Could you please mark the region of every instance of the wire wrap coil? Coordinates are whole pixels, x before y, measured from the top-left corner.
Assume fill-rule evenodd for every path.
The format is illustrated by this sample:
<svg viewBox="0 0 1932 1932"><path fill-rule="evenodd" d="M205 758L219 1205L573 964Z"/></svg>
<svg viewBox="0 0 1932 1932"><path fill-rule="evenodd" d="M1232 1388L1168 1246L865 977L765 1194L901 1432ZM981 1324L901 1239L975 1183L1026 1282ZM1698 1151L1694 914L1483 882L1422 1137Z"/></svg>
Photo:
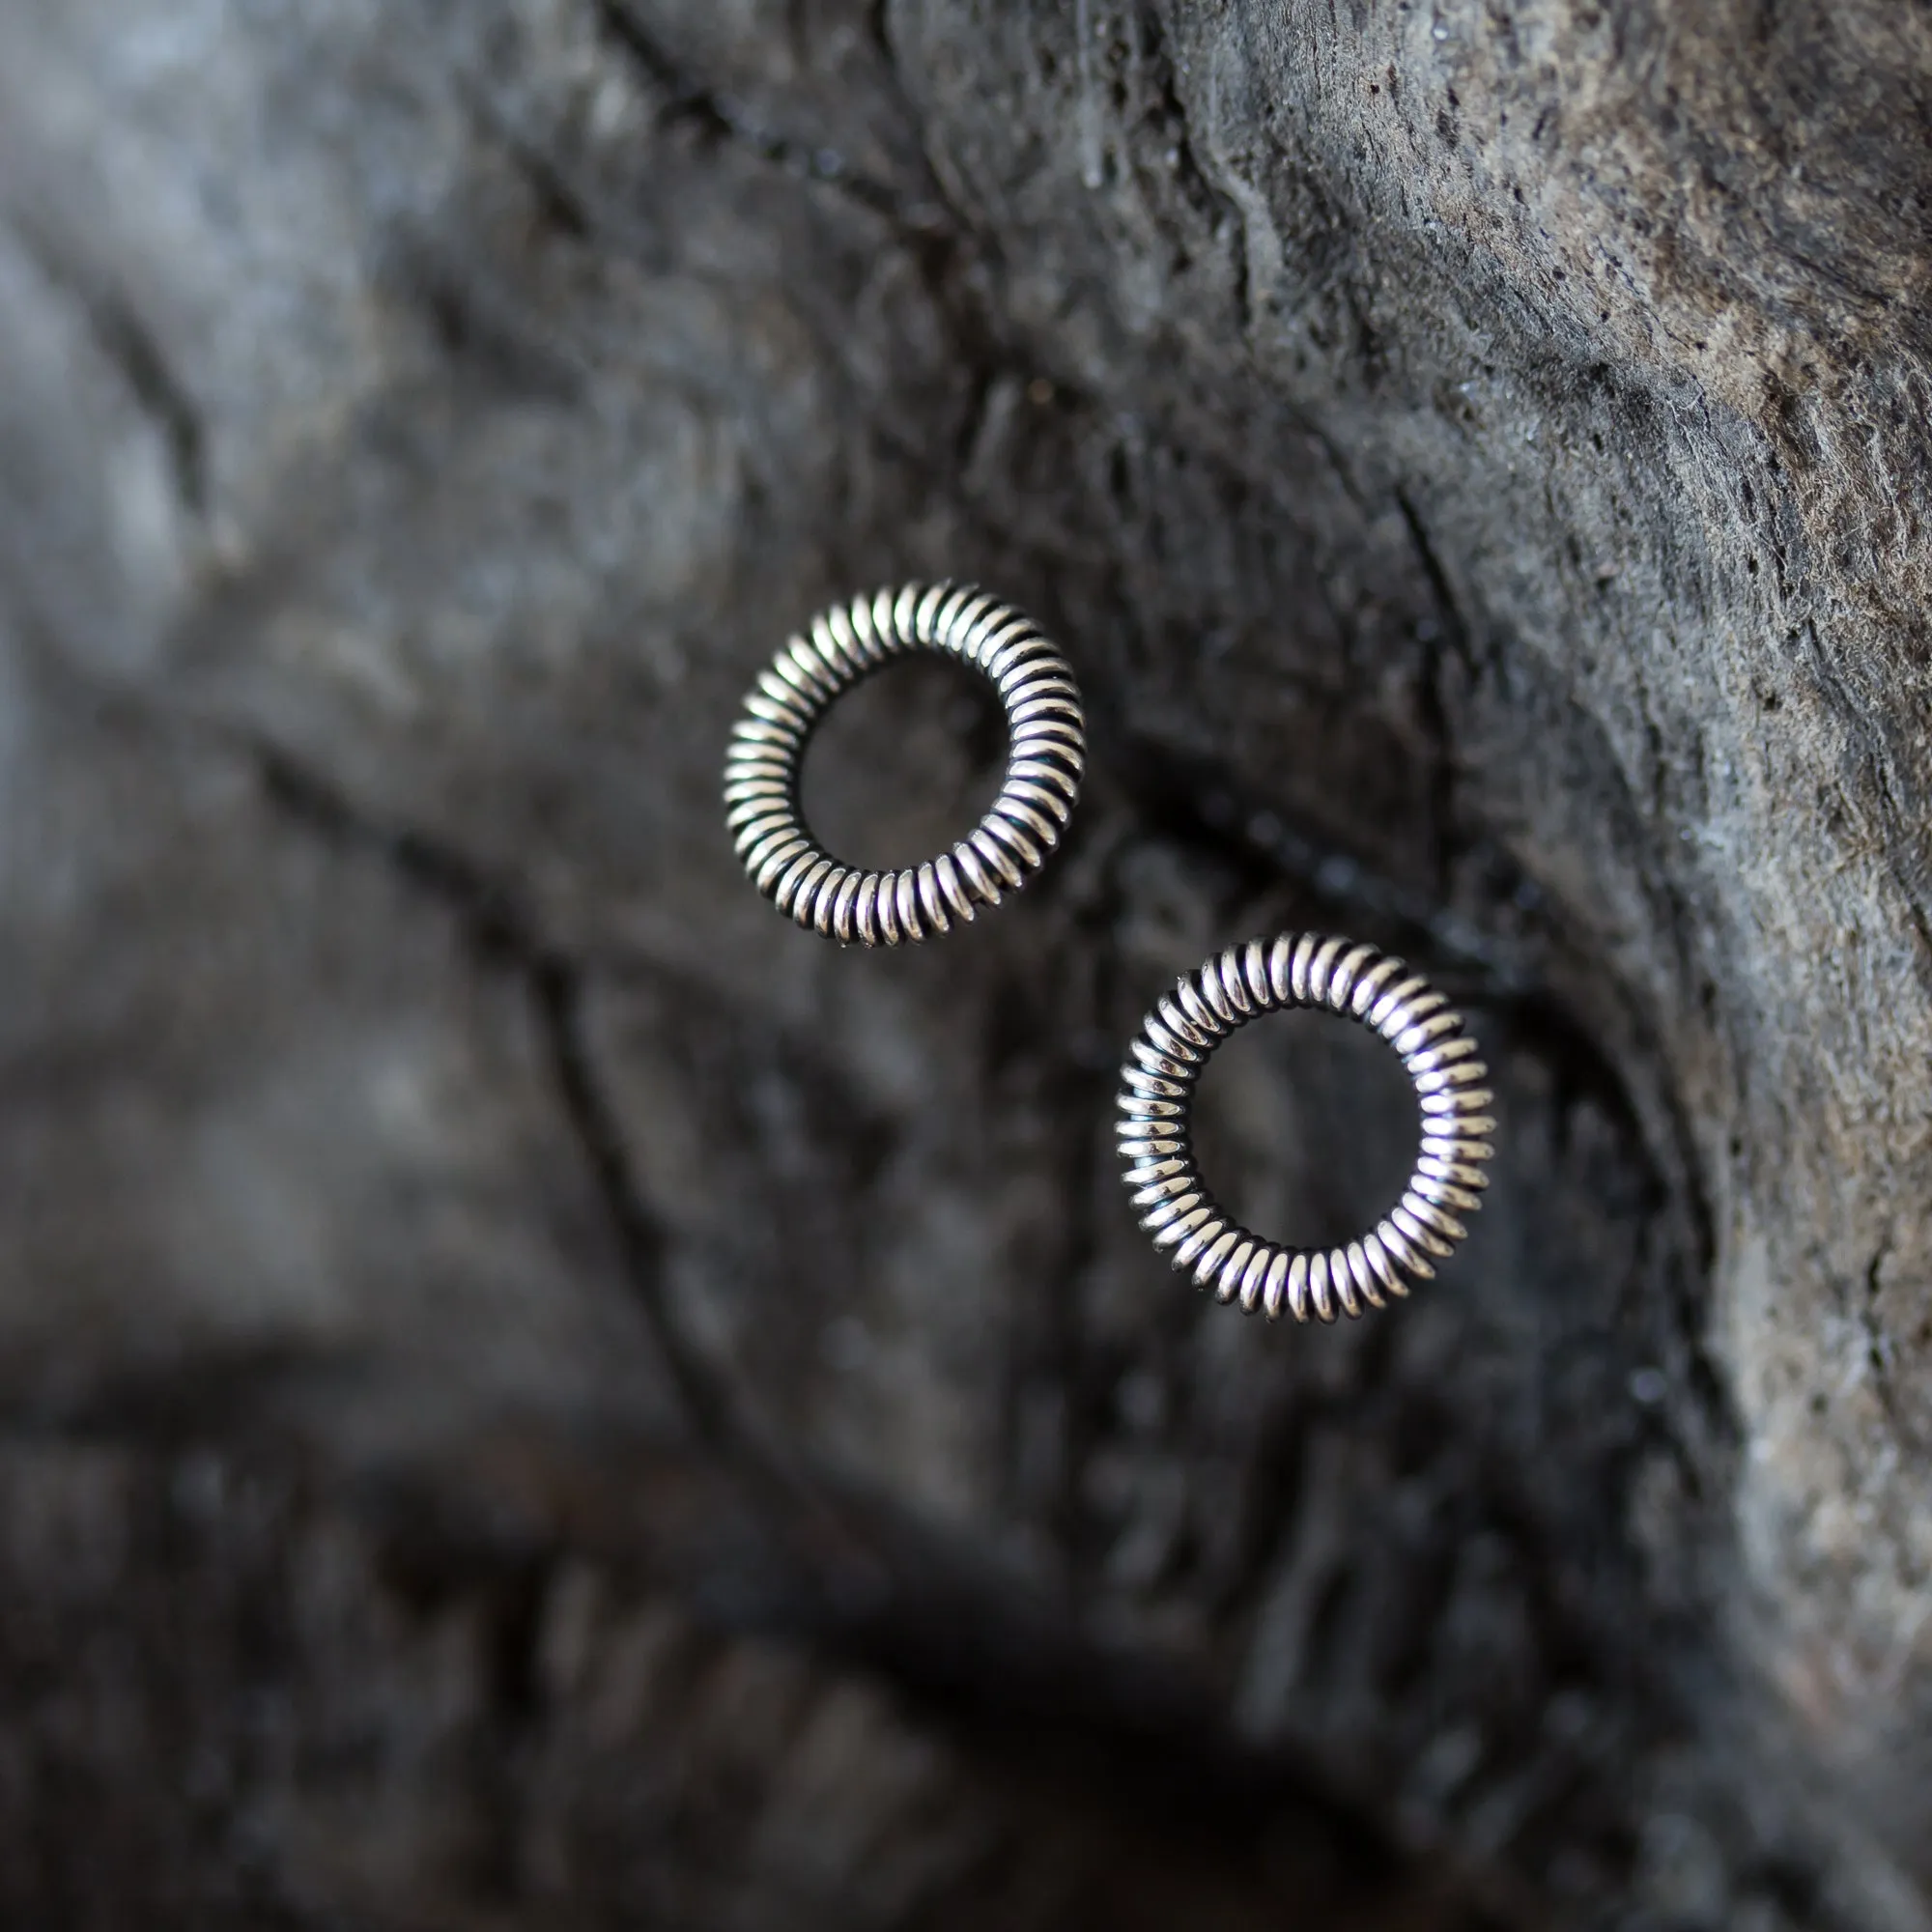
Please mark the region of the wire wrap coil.
<svg viewBox="0 0 1932 1932"><path fill-rule="evenodd" d="M1461 1016L1426 979L1373 945L1314 933L1286 933L1230 948L1182 978L1148 1015L1122 1067L1118 1131L1124 1181L1145 1232L1195 1284L1246 1310L1331 1321L1405 1296L1466 1237L1463 1217L1480 1208L1494 1125L1486 1068ZM1265 1012L1299 1008L1323 1009L1365 1023L1395 1049L1413 1084L1421 1113L1420 1151L1401 1199L1372 1231L1342 1246L1310 1250L1277 1244L1251 1233L1221 1208L1200 1176L1192 1151L1191 1119L1197 1082L1216 1048L1239 1027Z"/></svg>
<svg viewBox="0 0 1932 1932"><path fill-rule="evenodd" d="M882 590L823 611L780 650L748 693L731 737L724 774L725 820L739 857L756 889L797 923L842 942L892 946L942 933L1022 888L1058 844L1077 799L1085 763L1085 723L1078 688L1066 659L1022 613L976 586L941 582ZM821 849L803 821L799 781L810 736L833 703L870 672L916 650L951 655L987 677L1002 703L1010 742L1001 791L978 826L947 853L913 867L874 870L845 866Z"/></svg>

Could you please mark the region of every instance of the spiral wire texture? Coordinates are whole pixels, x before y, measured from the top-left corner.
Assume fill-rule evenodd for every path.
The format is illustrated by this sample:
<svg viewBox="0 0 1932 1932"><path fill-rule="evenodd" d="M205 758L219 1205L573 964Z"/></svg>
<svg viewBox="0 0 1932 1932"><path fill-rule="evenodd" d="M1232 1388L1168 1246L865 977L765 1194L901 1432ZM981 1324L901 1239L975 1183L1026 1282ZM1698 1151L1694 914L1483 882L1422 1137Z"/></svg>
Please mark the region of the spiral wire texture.
<svg viewBox="0 0 1932 1932"><path fill-rule="evenodd" d="M1156 1248L1170 1252L1172 1266L1247 1311L1332 1321L1339 1311L1353 1317L1409 1293L1409 1282L1434 1278L1433 1260L1446 1260L1467 1234L1458 1215L1477 1210L1487 1179L1493 1094L1480 1084L1488 1073L1462 1017L1428 981L1372 945L1321 935L1291 933L1230 948L1181 979L1147 1017L1123 1065L1118 1129L1126 1187ZM1218 1206L1197 1171L1190 1144L1196 1082L1217 1047L1241 1025L1267 1011L1297 1007L1325 1009L1365 1023L1395 1048L1411 1079L1421 1109L1420 1152L1402 1198L1373 1231L1342 1246L1309 1251L1272 1243L1244 1229Z"/></svg>
<svg viewBox="0 0 1932 1932"><path fill-rule="evenodd" d="M943 932L1020 890L1057 845L1076 801L1085 763L1084 717L1077 686L1065 656L1023 614L975 585L911 583L826 610L780 650L747 696L726 754L724 803L736 852L757 890L801 925L840 941L891 946ZM951 655L985 675L999 696L1010 739L1001 791L976 829L945 854L913 867L874 871L843 865L819 848L803 821L798 789L805 747L829 706L864 677L898 658L922 649Z"/></svg>

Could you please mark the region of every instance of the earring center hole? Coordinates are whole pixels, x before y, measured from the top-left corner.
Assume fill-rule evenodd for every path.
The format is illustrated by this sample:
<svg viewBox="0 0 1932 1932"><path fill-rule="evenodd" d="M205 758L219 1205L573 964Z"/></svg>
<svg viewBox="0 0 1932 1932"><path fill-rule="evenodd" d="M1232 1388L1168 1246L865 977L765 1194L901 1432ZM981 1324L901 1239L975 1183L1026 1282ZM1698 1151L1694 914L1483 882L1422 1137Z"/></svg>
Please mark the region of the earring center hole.
<svg viewBox="0 0 1932 1932"><path fill-rule="evenodd" d="M1419 1150L1420 1113L1411 1083L1394 1050L1363 1024L1317 1009L1269 1013L1247 1023L1218 1048L1201 1078L1194 1107L1194 1144L1199 1171L1216 1200L1253 1233L1284 1245L1310 1248L1343 1245L1372 1229L1400 1198Z"/></svg>
<svg viewBox="0 0 1932 1932"><path fill-rule="evenodd" d="M905 868L940 855L973 830L996 798L1005 769L1008 736L1003 709L987 681L962 664L942 655L922 652L891 662L840 696L822 718L808 744L801 780L801 807L817 844L842 863L869 869Z"/></svg>

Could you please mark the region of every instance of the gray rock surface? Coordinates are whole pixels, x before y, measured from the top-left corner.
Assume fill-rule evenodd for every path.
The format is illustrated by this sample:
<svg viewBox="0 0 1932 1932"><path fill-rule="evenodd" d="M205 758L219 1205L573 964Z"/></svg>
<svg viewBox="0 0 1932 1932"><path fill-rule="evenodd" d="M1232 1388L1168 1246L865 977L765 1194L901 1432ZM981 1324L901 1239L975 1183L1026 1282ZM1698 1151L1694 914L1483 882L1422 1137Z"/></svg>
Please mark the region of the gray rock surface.
<svg viewBox="0 0 1932 1932"><path fill-rule="evenodd" d="M0 1389L5 1396L0 1876L11 1922L434 1926L1687 1926L1924 1929L1932 1694L1932 863L1926 645L1932 24L1886 4L970 2L0 0ZM1498 1073L1498 1179L1473 1243L1432 1293L1371 1325L1284 1333L1192 1300L1131 1229L1109 1160L1113 1064L1151 994L1220 943L1286 924L1334 925L1404 951L1465 1003ZM1073 838L1028 896L917 955L842 953L775 920L735 872L715 802L723 735L755 667L820 602L912 574L975 577L1029 607L1070 652L1089 694L1096 761ZM1376 1206L1413 1131L1399 1089L1334 1032L1284 1022L1244 1038L1208 1094L1209 1152L1237 1208L1309 1240ZM971 814L1002 750L980 696L906 671L850 700L809 776L821 826L912 858Z"/></svg>

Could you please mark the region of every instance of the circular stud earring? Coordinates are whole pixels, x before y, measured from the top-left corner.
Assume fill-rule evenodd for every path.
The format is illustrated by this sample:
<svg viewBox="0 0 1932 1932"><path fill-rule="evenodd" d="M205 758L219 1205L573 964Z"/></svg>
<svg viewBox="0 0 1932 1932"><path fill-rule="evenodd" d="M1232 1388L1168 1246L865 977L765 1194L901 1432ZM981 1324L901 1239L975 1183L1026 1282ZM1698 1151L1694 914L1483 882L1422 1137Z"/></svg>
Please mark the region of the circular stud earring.
<svg viewBox="0 0 1932 1932"><path fill-rule="evenodd" d="M1434 1278L1431 1258L1447 1259L1467 1232L1456 1215L1478 1209L1494 1121L1485 1113L1494 1096L1480 1085L1487 1071L1461 1016L1428 981L1373 946L1320 934L1288 934L1229 949L1181 979L1147 1017L1122 1069L1119 1131L1126 1185L1156 1248L1171 1251L1172 1265L1245 1310L1332 1321L1339 1310L1352 1317L1409 1293L1409 1281ZM1244 1229L1218 1206L1196 1170L1191 1146L1191 1111L1197 1081L1217 1046L1242 1025L1266 1011L1315 1007L1364 1022L1396 1049L1414 1085L1422 1118L1420 1154L1401 1200L1373 1231L1340 1247L1308 1251L1275 1244Z"/></svg>
<svg viewBox="0 0 1932 1932"><path fill-rule="evenodd" d="M746 697L731 741L724 773L724 802L736 851L757 890L800 924L840 941L891 946L943 932L1023 887L1058 842L1075 803L1084 767L1084 717L1077 686L1065 656L1023 614L974 586L913 583L827 610L779 651ZM821 850L804 824L798 799L805 745L830 705L867 674L901 656L921 649L951 655L990 680L1003 705L1009 737L1009 762L999 794L978 827L948 853L910 868L879 871L847 867Z"/></svg>

